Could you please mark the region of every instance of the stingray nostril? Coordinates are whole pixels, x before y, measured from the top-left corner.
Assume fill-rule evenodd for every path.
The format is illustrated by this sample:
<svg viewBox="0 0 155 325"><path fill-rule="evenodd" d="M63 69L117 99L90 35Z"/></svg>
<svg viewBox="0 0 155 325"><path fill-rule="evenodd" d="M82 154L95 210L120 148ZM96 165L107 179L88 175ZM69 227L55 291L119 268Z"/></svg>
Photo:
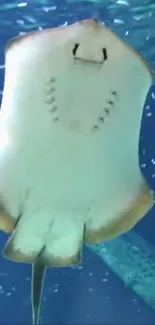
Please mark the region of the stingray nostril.
<svg viewBox="0 0 155 325"><path fill-rule="evenodd" d="M103 55L103 59L104 61L107 60L108 56L107 57L107 52L106 48L102 48Z"/></svg>
<svg viewBox="0 0 155 325"><path fill-rule="evenodd" d="M75 56L78 48L80 44L79 43L75 43L74 47L72 51L73 55Z"/></svg>

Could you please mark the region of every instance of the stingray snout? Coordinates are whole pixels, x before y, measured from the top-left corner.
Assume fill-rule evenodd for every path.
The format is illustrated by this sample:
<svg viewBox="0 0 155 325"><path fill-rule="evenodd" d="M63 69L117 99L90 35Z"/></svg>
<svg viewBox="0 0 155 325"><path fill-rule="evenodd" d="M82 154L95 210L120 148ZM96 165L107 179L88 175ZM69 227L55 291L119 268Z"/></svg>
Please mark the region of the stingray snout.
<svg viewBox="0 0 155 325"><path fill-rule="evenodd" d="M98 21L98 20L94 18L95 19L88 19L80 21L79 24L83 26L85 28L90 29L94 30L93 29L97 31L97 30L99 31L102 27L102 26Z"/></svg>

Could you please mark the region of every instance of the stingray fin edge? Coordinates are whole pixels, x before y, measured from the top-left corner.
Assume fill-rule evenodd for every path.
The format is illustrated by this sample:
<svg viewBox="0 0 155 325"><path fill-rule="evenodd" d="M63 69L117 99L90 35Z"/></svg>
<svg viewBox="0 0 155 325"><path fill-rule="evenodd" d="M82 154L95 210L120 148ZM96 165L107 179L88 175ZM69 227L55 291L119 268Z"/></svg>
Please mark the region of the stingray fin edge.
<svg viewBox="0 0 155 325"><path fill-rule="evenodd" d="M1 230L6 233L12 233L14 229L16 224L16 220L12 218L2 209L0 209L0 230Z"/></svg>
<svg viewBox="0 0 155 325"><path fill-rule="evenodd" d="M66 267L75 265L79 265L82 259L81 255L81 248L79 251L72 256L66 258L58 257L60 256L48 255L43 253L40 257L43 264L50 267Z"/></svg>
<svg viewBox="0 0 155 325"><path fill-rule="evenodd" d="M154 203L154 196L152 192L148 187L149 186L145 185L141 193L138 197L134 205L125 213L120 216L119 220L116 220L105 226L96 231L86 230L84 241L87 244L98 244L102 241L109 240L111 240L127 232L133 228L146 214L152 207Z"/></svg>
<svg viewBox="0 0 155 325"><path fill-rule="evenodd" d="M14 231L13 233L7 242L3 250L3 257L9 260L14 262L27 263L32 263L34 262L36 258L36 254L32 255L27 255L21 252L20 250L16 249L15 250L14 242L14 238L15 236Z"/></svg>

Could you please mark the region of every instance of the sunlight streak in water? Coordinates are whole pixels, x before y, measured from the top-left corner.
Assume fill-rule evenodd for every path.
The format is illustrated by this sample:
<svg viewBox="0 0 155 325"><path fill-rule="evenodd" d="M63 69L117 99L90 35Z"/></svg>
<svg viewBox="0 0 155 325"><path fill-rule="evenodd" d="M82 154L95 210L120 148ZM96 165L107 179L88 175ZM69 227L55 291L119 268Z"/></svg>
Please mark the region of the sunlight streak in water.
<svg viewBox="0 0 155 325"><path fill-rule="evenodd" d="M125 285L132 289L134 291L149 305L155 310L155 247L148 242L138 234L134 231L130 231L129 233L111 241L95 246L88 246L90 250L97 254L116 275L123 281Z"/></svg>

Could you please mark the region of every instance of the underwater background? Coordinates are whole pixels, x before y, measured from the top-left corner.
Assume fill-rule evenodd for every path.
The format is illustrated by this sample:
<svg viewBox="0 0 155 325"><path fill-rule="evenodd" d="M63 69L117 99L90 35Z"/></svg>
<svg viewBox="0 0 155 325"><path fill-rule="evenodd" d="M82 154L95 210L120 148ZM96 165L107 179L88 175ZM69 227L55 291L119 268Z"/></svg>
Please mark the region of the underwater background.
<svg viewBox="0 0 155 325"><path fill-rule="evenodd" d="M79 267L69 268L58 268L48 269L44 289L40 324L67 325L103 324L112 325L120 324L129 325L146 325L155 324L155 206L132 231L114 240L104 243L95 247L84 247L83 262ZM21 35L29 31L66 24L70 24L78 20L89 18L96 18L103 22L129 44L133 46L148 62L153 70L155 69L155 5L154 0L104 0L100 1L50 0L29 0L25 1L5 0L0 0L0 101L2 95L4 76L4 47L9 39L19 34ZM31 324L30 285L31 265L17 264L3 259L0 254L0 324ZM153 190L155 190L155 87L152 87L147 98L144 109L140 139L140 164L142 172ZM1 251L7 239L7 235L0 233L0 243Z"/></svg>

